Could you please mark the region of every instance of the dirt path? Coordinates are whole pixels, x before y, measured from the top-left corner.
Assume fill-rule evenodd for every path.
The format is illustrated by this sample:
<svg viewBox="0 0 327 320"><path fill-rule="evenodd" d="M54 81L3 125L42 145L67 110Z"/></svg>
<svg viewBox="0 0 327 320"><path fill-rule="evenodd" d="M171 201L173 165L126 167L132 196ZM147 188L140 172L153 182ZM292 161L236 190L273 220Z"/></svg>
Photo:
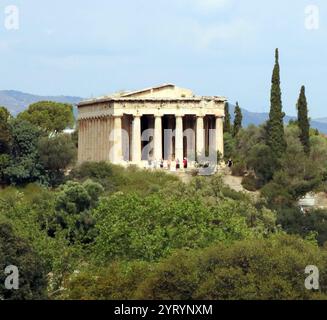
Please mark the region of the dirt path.
<svg viewBox="0 0 327 320"><path fill-rule="evenodd" d="M224 175L223 178L224 183L230 187L232 189L238 192L246 192L242 185L242 177L237 177L227 174L229 175Z"/></svg>

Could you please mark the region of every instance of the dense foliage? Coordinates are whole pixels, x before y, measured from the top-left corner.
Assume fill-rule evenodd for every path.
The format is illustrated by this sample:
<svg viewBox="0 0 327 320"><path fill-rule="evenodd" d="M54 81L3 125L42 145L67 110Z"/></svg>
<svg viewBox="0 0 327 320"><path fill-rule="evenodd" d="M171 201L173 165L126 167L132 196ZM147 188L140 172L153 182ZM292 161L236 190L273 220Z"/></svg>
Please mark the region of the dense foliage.
<svg viewBox="0 0 327 320"><path fill-rule="evenodd" d="M193 299L218 300L256 300L326 299L326 274L327 254L318 249L315 245L296 237L281 235L273 236L266 240L244 240L229 244L220 243L203 250L180 250L157 263L146 263L138 261L134 261L127 263L115 262L106 267L92 270L87 270L72 278L68 285L68 291L64 296L73 299L120 299L189 300ZM309 292L304 286L303 270L310 264L316 265L321 271L321 289L317 292Z"/></svg>
<svg viewBox="0 0 327 320"><path fill-rule="evenodd" d="M16 118L11 117L7 109L0 107L0 184L24 185L33 182L37 182L46 185L56 186L63 182L65 170L73 163L76 157L76 147L73 142L72 137L59 132L50 135L40 126L30 121L24 120L26 116L19 116ZM59 124L61 121L61 129L66 125L60 120L57 124L58 126L56 130L59 130Z"/></svg>

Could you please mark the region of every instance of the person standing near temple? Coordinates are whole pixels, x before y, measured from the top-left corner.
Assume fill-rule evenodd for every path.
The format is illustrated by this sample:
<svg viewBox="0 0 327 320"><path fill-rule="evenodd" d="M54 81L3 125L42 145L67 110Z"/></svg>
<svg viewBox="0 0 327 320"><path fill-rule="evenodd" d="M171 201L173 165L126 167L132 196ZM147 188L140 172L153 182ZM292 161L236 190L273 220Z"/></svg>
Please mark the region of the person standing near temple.
<svg viewBox="0 0 327 320"><path fill-rule="evenodd" d="M176 170L179 170L180 168L180 161L178 158L176 161Z"/></svg>
<svg viewBox="0 0 327 320"><path fill-rule="evenodd" d="M188 167L188 162L187 158L184 158L183 163L184 170L185 169L189 168Z"/></svg>

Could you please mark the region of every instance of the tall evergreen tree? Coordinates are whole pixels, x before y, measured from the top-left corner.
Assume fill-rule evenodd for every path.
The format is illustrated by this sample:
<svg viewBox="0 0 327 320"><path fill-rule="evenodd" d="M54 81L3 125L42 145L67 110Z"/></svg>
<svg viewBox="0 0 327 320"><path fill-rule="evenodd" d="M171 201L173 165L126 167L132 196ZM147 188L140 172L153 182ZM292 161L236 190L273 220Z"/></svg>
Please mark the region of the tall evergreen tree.
<svg viewBox="0 0 327 320"><path fill-rule="evenodd" d="M308 108L307 101L305 93L305 86L302 86L301 89L300 95L297 103L298 119L298 124L300 131L300 135L299 137L304 148L305 153L308 154L310 153L310 122L308 116Z"/></svg>
<svg viewBox="0 0 327 320"><path fill-rule="evenodd" d="M242 123L243 117L241 109L239 106L238 102L236 102L236 105L234 113L235 113L234 123L233 130L233 136L236 137L242 127Z"/></svg>
<svg viewBox="0 0 327 320"><path fill-rule="evenodd" d="M271 104L269 118L266 128L266 134L267 144L271 149L273 153L276 157L278 159L282 156L285 151L287 146L285 138L284 129L284 125L283 121L285 114L282 110L282 104L280 82L279 52L276 48L275 57L275 64L272 77L271 98Z"/></svg>
<svg viewBox="0 0 327 320"><path fill-rule="evenodd" d="M229 104L227 101L225 104L225 112L224 129L224 133L231 133L231 118L229 110Z"/></svg>

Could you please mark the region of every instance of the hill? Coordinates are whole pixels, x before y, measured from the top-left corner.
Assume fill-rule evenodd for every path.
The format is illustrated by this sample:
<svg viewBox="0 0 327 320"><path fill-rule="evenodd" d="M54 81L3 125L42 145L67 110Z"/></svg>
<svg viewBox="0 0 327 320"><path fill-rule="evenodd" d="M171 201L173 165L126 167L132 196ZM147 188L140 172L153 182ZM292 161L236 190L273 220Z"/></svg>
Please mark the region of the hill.
<svg viewBox="0 0 327 320"><path fill-rule="evenodd" d="M31 104L40 101L53 101L57 102L73 104L74 105L83 100L83 98L71 96L45 96L35 95L18 91L12 90L0 90L0 105L8 108L13 115L16 115L24 110Z"/></svg>
<svg viewBox="0 0 327 320"><path fill-rule="evenodd" d="M266 121L267 121L269 117L269 113L261 113L251 112L245 109L242 109L243 117L243 126L246 127L252 124L256 125L257 126L262 124ZM311 126L316 129L317 129L322 133L327 134L327 118L319 118L321 119L317 119L311 120ZM289 116L286 115L284 119L287 124L290 120L294 120L297 118ZM232 119L234 118L234 110L235 106L230 104L230 111Z"/></svg>

